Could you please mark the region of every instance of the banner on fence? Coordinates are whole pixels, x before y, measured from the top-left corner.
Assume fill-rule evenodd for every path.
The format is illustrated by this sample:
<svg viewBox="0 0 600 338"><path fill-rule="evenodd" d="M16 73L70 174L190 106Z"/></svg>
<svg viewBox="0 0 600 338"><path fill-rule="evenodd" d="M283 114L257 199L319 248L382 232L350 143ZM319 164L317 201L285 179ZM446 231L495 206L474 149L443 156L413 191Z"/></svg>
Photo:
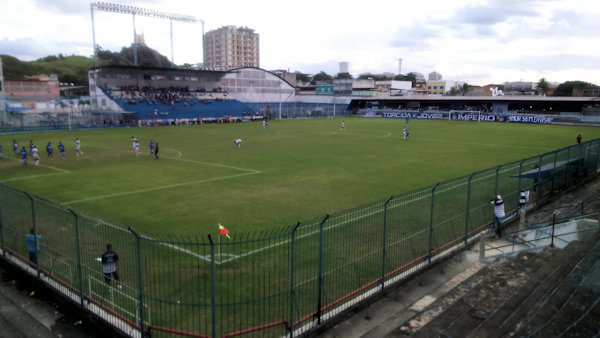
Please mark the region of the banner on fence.
<svg viewBox="0 0 600 338"><path fill-rule="evenodd" d="M399 112L382 112L382 116L385 118L407 118L424 119L437 120L444 119L444 114L442 113L419 113Z"/></svg>

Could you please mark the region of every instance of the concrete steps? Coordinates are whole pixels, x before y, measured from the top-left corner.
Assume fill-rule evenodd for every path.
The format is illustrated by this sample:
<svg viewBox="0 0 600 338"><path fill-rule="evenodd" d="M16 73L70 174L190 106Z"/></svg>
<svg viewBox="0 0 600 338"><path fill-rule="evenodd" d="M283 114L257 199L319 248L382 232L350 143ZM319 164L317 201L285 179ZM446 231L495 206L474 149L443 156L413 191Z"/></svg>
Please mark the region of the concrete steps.
<svg viewBox="0 0 600 338"><path fill-rule="evenodd" d="M572 242L565 249L547 248L538 253L522 253L514 258L503 258L486 267L441 298L388 334L387 337L407 336L426 337L448 336L476 337L534 336L543 337L563 335L571 336L575 335L592 336L600 334L600 234L596 234L583 241Z"/></svg>

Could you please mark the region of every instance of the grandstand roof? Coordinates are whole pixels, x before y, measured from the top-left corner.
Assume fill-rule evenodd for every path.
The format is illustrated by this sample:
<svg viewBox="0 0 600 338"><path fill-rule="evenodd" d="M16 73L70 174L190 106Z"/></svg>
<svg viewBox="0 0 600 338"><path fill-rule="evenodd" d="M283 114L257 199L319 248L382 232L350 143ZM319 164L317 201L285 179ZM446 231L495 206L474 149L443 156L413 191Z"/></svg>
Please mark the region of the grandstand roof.
<svg viewBox="0 0 600 338"><path fill-rule="evenodd" d="M520 96L453 96L431 95L420 95L416 96L396 96L384 97L362 98L360 100L369 101L380 101L384 100L389 101L479 101L502 102L524 101L529 102L563 102L567 101L572 102L600 102L600 97L566 97L562 96L558 97L536 96L526 95Z"/></svg>
<svg viewBox="0 0 600 338"><path fill-rule="evenodd" d="M193 69L188 68L154 67L139 66L129 65L107 65L105 66L100 66L91 68L91 70L96 70L109 69L133 71L148 70L175 72L188 73L203 73L224 74L228 71L203 70Z"/></svg>
<svg viewBox="0 0 600 338"><path fill-rule="evenodd" d="M234 72L238 70L249 69L254 69L269 73L276 77L280 79L287 84L292 87L295 87L295 85L288 82L287 80L280 76L275 73L269 71L261 68L249 66L244 67L234 68L227 71L228 72Z"/></svg>

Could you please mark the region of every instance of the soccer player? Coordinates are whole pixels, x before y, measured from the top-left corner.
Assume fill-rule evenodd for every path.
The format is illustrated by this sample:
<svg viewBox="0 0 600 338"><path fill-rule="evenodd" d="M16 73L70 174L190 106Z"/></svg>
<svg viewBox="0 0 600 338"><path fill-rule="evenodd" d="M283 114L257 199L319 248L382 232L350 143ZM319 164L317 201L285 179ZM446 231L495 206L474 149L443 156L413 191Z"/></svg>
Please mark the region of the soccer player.
<svg viewBox="0 0 600 338"><path fill-rule="evenodd" d="M30 140L29 147L29 153L30 157L32 156L32 152L34 145L32 140Z"/></svg>
<svg viewBox="0 0 600 338"><path fill-rule="evenodd" d="M24 145L20 153L23 161L23 166L27 166L27 158L28 154L26 149Z"/></svg>
<svg viewBox="0 0 600 338"><path fill-rule="evenodd" d="M345 123L343 120L341 123L341 129L344 130L345 128Z"/></svg>
<svg viewBox="0 0 600 338"><path fill-rule="evenodd" d="M59 146L58 144L59 151L61 154L61 158L64 160L66 157L66 152L64 146L60 140L59 142Z"/></svg>
<svg viewBox="0 0 600 338"><path fill-rule="evenodd" d="M2 145L0 145L0 160L3 160L2 153Z"/></svg>
<svg viewBox="0 0 600 338"><path fill-rule="evenodd" d="M47 153L47 157L53 159L53 148L51 144L51 142L48 142L48 143L46 147Z"/></svg>
<svg viewBox="0 0 600 338"><path fill-rule="evenodd" d="M76 156L83 155L83 153L80 149L80 141L77 137L76 140Z"/></svg>
<svg viewBox="0 0 600 338"><path fill-rule="evenodd" d="M237 146L239 149L241 146L242 140L240 139L236 139L234 142Z"/></svg>
<svg viewBox="0 0 600 338"><path fill-rule="evenodd" d="M39 166L39 160L40 160L37 147L34 144L32 150L32 155L33 159L35 162L35 164L34 164L36 167Z"/></svg>
<svg viewBox="0 0 600 338"><path fill-rule="evenodd" d="M131 139L132 143L132 147L135 151L136 142L137 144L137 140L133 135Z"/></svg>
<svg viewBox="0 0 600 338"><path fill-rule="evenodd" d="M154 147L155 145L153 140L151 140L149 146L150 150L150 154L154 154Z"/></svg>
<svg viewBox="0 0 600 338"><path fill-rule="evenodd" d="M18 154L19 150L18 148L18 144L16 140L13 139L13 152L16 154Z"/></svg>
<svg viewBox="0 0 600 338"><path fill-rule="evenodd" d="M158 156L159 150L159 145L157 141L154 148L154 153L156 161L158 158L159 160L159 154Z"/></svg>
<svg viewBox="0 0 600 338"><path fill-rule="evenodd" d="M139 142L138 144L137 139L134 145L134 149L136 157L139 155L139 150L140 152L139 146Z"/></svg>
<svg viewBox="0 0 600 338"><path fill-rule="evenodd" d="M407 136L408 132L406 128L403 128L402 132L404 140L405 139L407 139Z"/></svg>

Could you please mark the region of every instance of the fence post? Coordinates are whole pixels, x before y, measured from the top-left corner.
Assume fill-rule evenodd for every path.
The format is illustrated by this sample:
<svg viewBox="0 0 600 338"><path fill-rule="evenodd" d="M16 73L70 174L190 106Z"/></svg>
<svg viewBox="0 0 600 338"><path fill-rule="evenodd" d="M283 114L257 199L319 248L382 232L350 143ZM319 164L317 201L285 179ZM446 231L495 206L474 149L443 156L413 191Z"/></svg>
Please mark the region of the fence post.
<svg viewBox="0 0 600 338"><path fill-rule="evenodd" d="M472 179L475 174L476 173L472 173L469 177L468 179L467 196L465 218L465 233L464 240L465 244L467 243L468 235L469 219L470 203L471 187Z"/></svg>
<svg viewBox="0 0 600 338"><path fill-rule="evenodd" d="M294 282L295 250L295 234L297 230L300 225L299 221L294 227L292 231L291 246L290 261L291 259L290 266L290 311L289 324L290 338L293 338L294 330L294 301L295 297L294 290Z"/></svg>
<svg viewBox="0 0 600 338"><path fill-rule="evenodd" d="M3 203L0 203L0 245L2 249L2 255L5 256L6 256L6 251L4 239L4 235L2 217L2 207Z"/></svg>
<svg viewBox="0 0 600 338"><path fill-rule="evenodd" d="M68 207L68 210L75 218L76 245L77 268L78 272L79 279L79 283L78 287L80 291L80 304L83 308L84 304L84 300L83 281L83 277L81 261L81 257L79 229L79 218L78 214L74 211Z"/></svg>
<svg viewBox="0 0 600 338"><path fill-rule="evenodd" d="M541 195L541 193L539 187L541 176L542 156L544 155L540 155L537 163L538 169L537 177L534 181L534 186L533 188L535 195L536 200L538 197L536 196Z"/></svg>
<svg viewBox="0 0 600 338"><path fill-rule="evenodd" d="M432 188L431 197L430 221L429 248L428 259L428 263L431 263L432 252L433 238L433 221L434 201L434 196L436 188L440 185L440 183L436 183L436 185Z"/></svg>
<svg viewBox="0 0 600 338"><path fill-rule="evenodd" d="M517 194L518 192L517 206L517 210L519 210L520 206L520 202L521 196L520 194L522 189L521 184L521 177L523 164L525 160L525 159L520 162L519 167L518 185Z"/></svg>
<svg viewBox="0 0 600 338"><path fill-rule="evenodd" d="M320 223L320 230L319 249L319 253L318 276L318 308L316 313L317 317L317 323L320 324L321 322L321 309L322 305L323 273L323 253L324 229L323 231L324 224L328 219L331 215L326 215Z"/></svg>
<svg viewBox="0 0 600 338"><path fill-rule="evenodd" d="M502 166L502 164L496 168L495 184L495 188L494 190L496 195L498 194L498 190L499 174L500 169Z"/></svg>
<svg viewBox="0 0 600 338"><path fill-rule="evenodd" d="M555 172L557 159L558 151L554 151L554 164L552 172L552 180L551 191L551 195L554 195L555 183Z"/></svg>
<svg viewBox="0 0 600 338"><path fill-rule="evenodd" d="M568 147L567 159L567 163L565 165L565 189L566 189L570 186L569 181L569 177L570 159L571 148L573 147Z"/></svg>
<svg viewBox="0 0 600 338"><path fill-rule="evenodd" d="M381 289L383 292L385 280L385 272L386 250L386 244L387 222L387 210L389 202L393 199L393 195L385 202L384 207L384 215L383 228L382 249L382 263L381 284Z"/></svg>
<svg viewBox="0 0 600 338"><path fill-rule="evenodd" d="M32 225L33 232L34 244L36 251L37 262L32 262L30 263L35 263L35 266L37 274L37 278L40 278L40 271L39 264L40 266L39 260L40 262L39 251L39 244L37 236L37 232L35 218L34 200L33 196L26 192L25 191L25 195L30 199L31 203L31 207Z"/></svg>
<svg viewBox="0 0 600 338"><path fill-rule="evenodd" d="M208 238L210 242L211 266L211 322L212 330L211 337L216 338L216 306L215 283L215 263L214 246L214 242L211 235L209 233Z"/></svg>
<svg viewBox="0 0 600 338"><path fill-rule="evenodd" d="M556 209L553 213L552 227L551 242L550 247L553 248L554 246L553 242L554 240L554 235L556 219Z"/></svg>
<svg viewBox="0 0 600 338"><path fill-rule="evenodd" d="M140 316L139 321L140 333L141 337L145 337L144 330L144 317L143 294L143 275L142 270L141 237L130 227L127 229L135 236L136 242L136 250L138 270L138 292L139 312Z"/></svg>

